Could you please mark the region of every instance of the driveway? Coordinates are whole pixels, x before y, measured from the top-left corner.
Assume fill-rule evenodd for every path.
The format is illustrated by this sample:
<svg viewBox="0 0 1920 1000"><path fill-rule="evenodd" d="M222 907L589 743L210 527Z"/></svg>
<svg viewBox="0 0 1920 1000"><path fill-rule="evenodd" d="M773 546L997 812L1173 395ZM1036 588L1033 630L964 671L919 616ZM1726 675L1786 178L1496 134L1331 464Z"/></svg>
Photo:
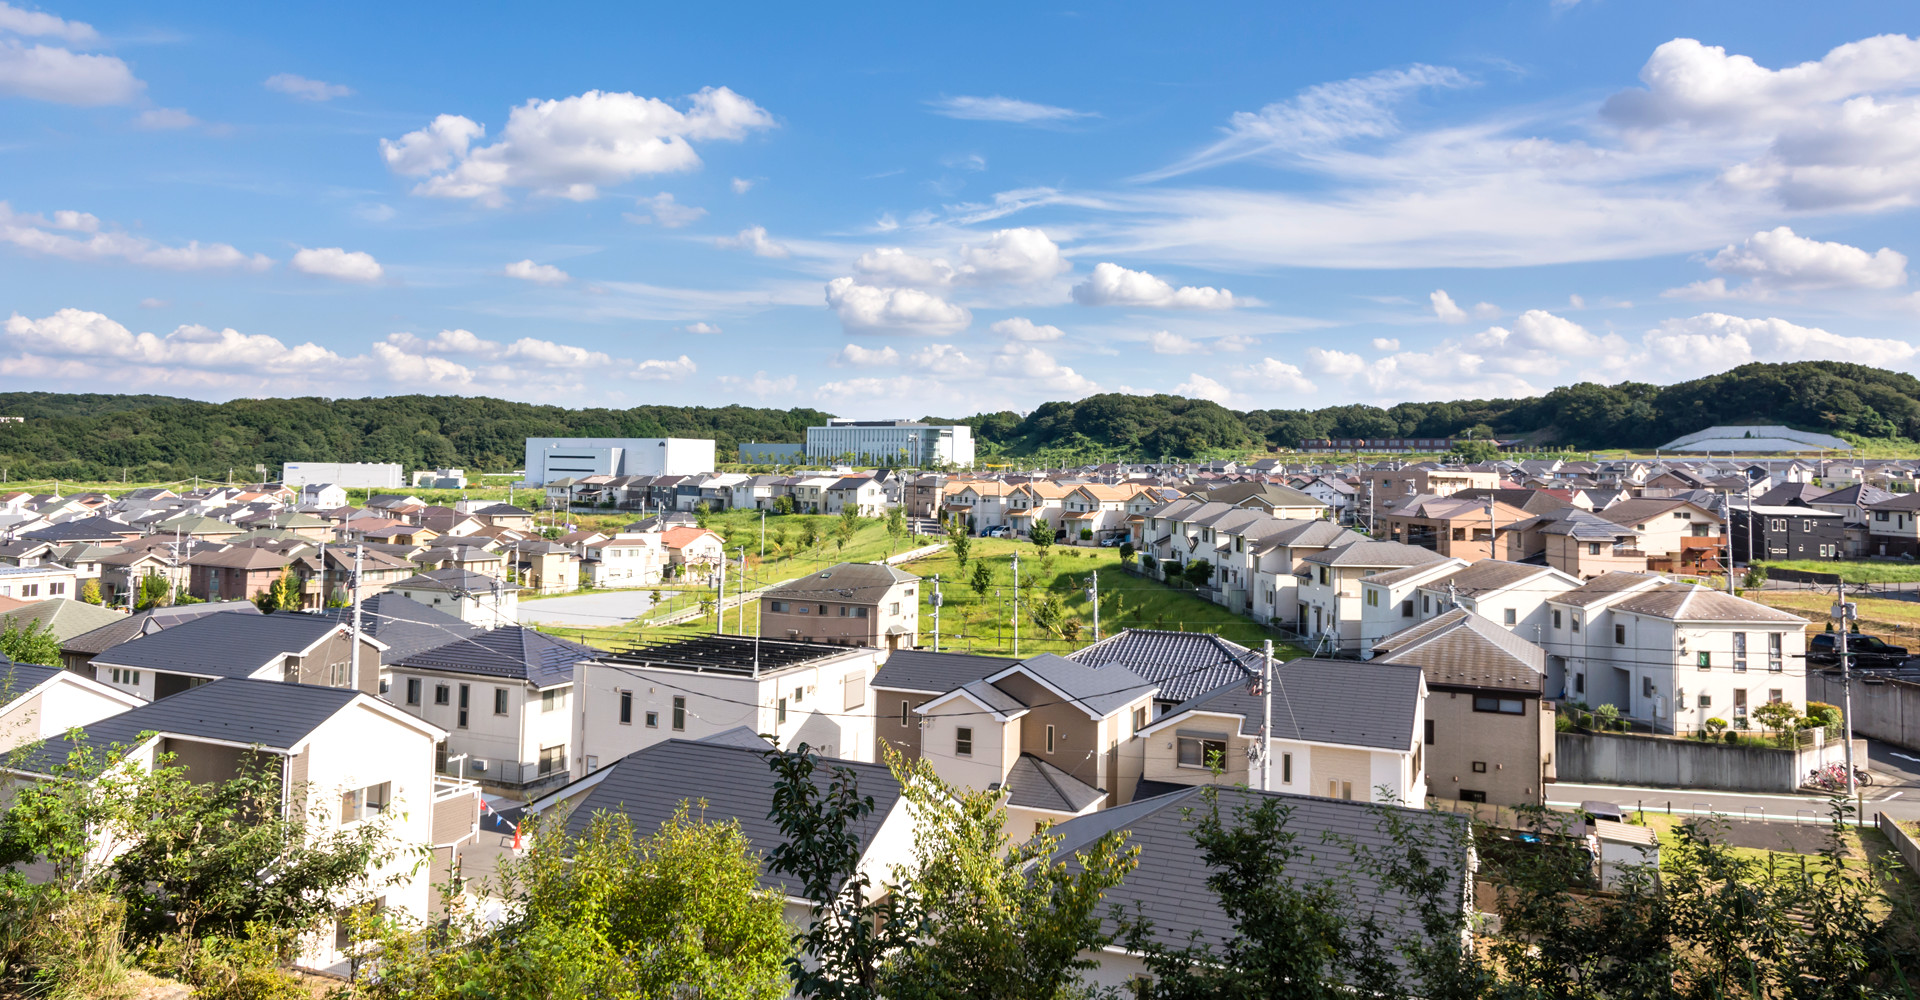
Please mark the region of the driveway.
<svg viewBox="0 0 1920 1000"><path fill-rule="evenodd" d="M633 589L522 601L518 606L517 619L522 624L550 624L589 627L611 627L632 620L653 607L650 589ZM662 603L671 598L673 592L662 592Z"/></svg>

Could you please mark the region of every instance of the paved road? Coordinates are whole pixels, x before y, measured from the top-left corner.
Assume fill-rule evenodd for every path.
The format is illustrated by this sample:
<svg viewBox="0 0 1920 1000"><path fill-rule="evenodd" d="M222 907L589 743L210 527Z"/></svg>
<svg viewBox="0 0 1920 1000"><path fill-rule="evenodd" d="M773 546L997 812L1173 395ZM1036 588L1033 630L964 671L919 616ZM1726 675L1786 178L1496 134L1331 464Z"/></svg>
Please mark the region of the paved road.
<svg viewBox="0 0 1920 1000"><path fill-rule="evenodd" d="M1578 806L1582 800L1610 801L1630 811L1637 808L1683 816L1722 815L1775 822L1822 824L1829 820L1829 799L1817 796L1745 793L1595 784L1555 783L1548 787L1549 806ZM1863 819L1870 821L1880 811L1901 819L1920 819L1920 791L1877 785L1867 788L1862 806Z"/></svg>
<svg viewBox="0 0 1920 1000"><path fill-rule="evenodd" d="M633 619L651 608L650 589L635 589L540 599L520 602L516 616L521 624L540 623L592 627L611 627ZM672 598L674 592L662 592L662 603Z"/></svg>

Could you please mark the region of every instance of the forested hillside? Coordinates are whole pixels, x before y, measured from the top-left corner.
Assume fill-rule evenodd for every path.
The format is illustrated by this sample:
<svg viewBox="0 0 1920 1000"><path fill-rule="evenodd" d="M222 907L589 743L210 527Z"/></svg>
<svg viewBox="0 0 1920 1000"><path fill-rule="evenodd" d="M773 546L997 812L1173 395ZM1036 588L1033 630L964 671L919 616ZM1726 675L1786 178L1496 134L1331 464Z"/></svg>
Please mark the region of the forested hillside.
<svg viewBox="0 0 1920 1000"><path fill-rule="evenodd" d="M1489 436L1520 438L1542 447L1646 449L1715 423L1768 422L1827 432L1920 441L1920 378L1837 361L1746 365L1721 374L1672 385L1580 383L1536 398L1237 412L1208 401L1171 396L1095 395L1076 402L1048 402L1027 415L1004 411L948 420L972 425L984 453L1016 457L1149 458L1212 455L1295 448L1301 440L1326 437ZM0 464L9 478L119 479L163 481L265 465L274 470L287 460L399 462L408 469L447 466L496 471L519 468L527 436L712 436L721 456L730 456L741 441L793 442L830 414L805 408L643 406L625 410L575 409L455 396L239 400L218 404L154 396L0 393L0 415L27 417L24 423L0 423Z"/></svg>

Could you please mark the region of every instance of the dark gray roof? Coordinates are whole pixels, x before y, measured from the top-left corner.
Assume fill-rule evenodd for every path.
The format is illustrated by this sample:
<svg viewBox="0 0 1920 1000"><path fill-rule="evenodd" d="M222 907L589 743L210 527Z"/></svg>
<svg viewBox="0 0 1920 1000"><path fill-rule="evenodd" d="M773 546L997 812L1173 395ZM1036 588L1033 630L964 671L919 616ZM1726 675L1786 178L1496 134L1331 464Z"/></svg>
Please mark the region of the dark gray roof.
<svg viewBox="0 0 1920 1000"><path fill-rule="evenodd" d="M4 653L0 653L0 707L5 705L62 672L60 668L28 663L18 663L7 658Z"/></svg>
<svg viewBox="0 0 1920 1000"><path fill-rule="evenodd" d="M763 855L787 840L770 816L776 782L764 751L721 743L669 740L632 753L606 768L608 773L577 804L566 823L569 835L581 834L596 813L623 814L630 818L636 836L654 833L682 802L705 803L704 815L711 822L737 821L752 851ZM902 794L898 783L884 765L823 759L812 776L823 791L834 778L833 768L845 768L853 772L859 793L874 799L875 809L851 829L863 854ZM789 877L762 870L760 885L798 897L804 888L788 881Z"/></svg>
<svg viewBox="0 0 1920 1000"><path fill-rule="evenodd" d="M876 688L936 694L942 694L971 682L993 675L1019 661L1015 659L917 650L900 650L891 653L883 666L876 673L871 685Z"/></svg>
<svg viewBox="0 0 1920 1000"><path fill-rule="evenodd" d="M1379 662L1408 664L1424 669L1430 687L1456 686L1504 689L1538 694L1543 690L1546 658L1544 650L1485 617L1457 608L1377 641L1374 646Z"/></svg>
<svg viewBox="0 0 1920 1000"><path fill-rule="evenodd" d="M144 634L216 613L234 613L260 616L259 608L250 601L228 601L160 607L128 615L120 621L71 638L62 644L63 652L81 654L98 654Z"/></svg>
<svg viewBox="0 0 1920 1000"><path fill-rule="evenodd" d="M1273 735L1277 738L1403 751L1413 746L1415 712L1418 707L1422 677L1420 667L1382 662L1304 658L1276 664L1273 700ZM1240 734L1257 737L1265 711L1265 699L1250 692L1249 684L1235 683L1175 706L1153 721L1155 728L1174 723L1184 714L1197 711L1241 716Z"/></svg>
<svg viewBox="0 0 1920 1000"><path fill-rule="evenodd" d="M498 579L458 567L450 567L419 573L391 584L392 589L413 589L443 591L450 593L491 593L509 586Z"/></svg>
<svg viewBox="0 0 1920 1000"><path fill-rule="evenodd" d="M351 689L240 679L224 679L199 686L84 726L79 740L48 739L18 766L31 773L48 773L80 745L103 747L115 744L133 746L143 732L261 746L273 750L289 750L361 694Z"/></svg>
<svg viewBox="0 0 1920 1000"><path fill-rule="evenodd" d="M1257 671L1261 653L1208 633L1129 629L1069 654L1067 658L1097 669L1119 664L1145 680L1160 685L1158 700L1180 702L1231 683L1244 683Z"/></svg>
<svg viewBox="0 0 1920 1000"><path fill-rule="evenodd" d="M994 681L1019 671L1035 677L1090 714L1103 717L1121 709L1158 687L1123 665L1114 665L1099 670L1048 652L1021 661L989 678Z"/></svg>
<svg viewBox="0 0 1920 1000"><path fill-rule="evenodd" d="M1075 814L1106 798L1108 792L1088 785L1056 766L1031 753L1022 753L1009 771L1004 786L1008 793L1008 803L1016 807L1071 814Z"/></svg>
<svg viewBox="0 0 1920 1000"><path fill-rule="evenodd" d="M742 725L699 739L698 742L753 749L764 752L775 747L765 736L758 733L750 726Z"/></svg>
<svg viewBox="0 0 1920 1000"><path fill-rule="evenodd" d="M96 664L209 677L246 678L279 656L309 648L341 624L330 617L292 613L264 615L218 614L203 616L121 644L95 657Z"/></svg>
<svg viewBox="0 0 1920 1000"><path fill-rule="evenodd" d="M481 629L458 618L394 593L383 593L361 601L361 631L389 647L381 653L382 665L390 665L418 654L481 633ZM341 623L351 624L353 616L352 608L332 608L318 614Z"/></svg>
<svg viewBox="0 0 1920 1000"><path fill-rule="evenodd" d="M21 536L26 539L57 542L119 540L124 536L140 533L137 527L96 515L78 518L23 532Z"/></svg>
<svg viewBox="0 0 1920 1000"><path fill-rule="evenodd" d="M1431 550L1393 541L1359 540L1316 552L1304 557L1306 562L1336 566L1408 566L1439 561L1446 558Z"/></svg>
<svg viewBox="0 0 1920 1000"><path fill-rule="evenodd" d="M602 651L542 633L530 628L516 625L498 628L434 647L393 663L395 667L516 679L544 688L572 683L574 664L599 656Z"/></svg>
<svg viewBox="0 0 1920 1000"><path fill-rule="evenodd" d="M1286 827L1303 849L1283 869L1285 877L1303 881L1335 881L1351 922L1372 916L1409 939L1423 934L1417 907L1400 892L1383 889L1377 879L1354 863L1354 847L1377 856L1395 851L1395 839L1383 829L1390 820L1412 826L1409 841L1427 851L1429 860L1451 873L1446 894L1455 910L1466 883L1470 832L1464 818L1450 814L1336 799L1220 788L1218 803L1223 818L1241 807L1254 807L1262 796L1279 800L1288 809ZM1193 841L1193 827L1206 809L1202 788L1188 788L1065 821L1051 828L1060 839L1053 860L1078 868L1072 857L1112 830L1128 831L1127 846L1139 849L1138 867L1107 893L1102 903L1128 914L1138 913L1150 920L1155 938L1172 947L1182 947L1196 931L1202 944L1219 947L1235 934L1233 923L1206 882L1212 872Z"/></svg>
<svg viewBox="0 0 1920 1000"><path fill-rule="evenodd" d="M887 589L899 584L916 582L919 578L896 568L876 563L840 563L818 572L783 583L765 592L767 597L827 597L859 602L878 602Z"/></svg>

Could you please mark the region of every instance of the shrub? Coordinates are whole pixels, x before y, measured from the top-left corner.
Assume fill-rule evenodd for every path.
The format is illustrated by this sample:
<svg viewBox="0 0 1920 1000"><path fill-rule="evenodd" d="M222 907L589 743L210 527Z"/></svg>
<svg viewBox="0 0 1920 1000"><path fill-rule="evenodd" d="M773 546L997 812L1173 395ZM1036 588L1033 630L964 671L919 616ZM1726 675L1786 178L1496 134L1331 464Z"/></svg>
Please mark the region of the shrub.
<svg viewBox="0 0 1920 1000"><path fill-rule="evenodd" d="M1146 554L1141 554L1139 558L1143 573L1152 574L1156 571L1157 565L1157 561L1154 556Z"/></svg>
<svg viewBox="0 0 1920 1000"><path fill-rule="evenodd" d="M1718 717L1714 717L1706 720L1704 724L1704 730L1706 734L1716 737L1727 730L1728 724L1726 720Z"/></svg>
<svg viewBox="0 0 1920 1000"><path fill-rule="evenodd" d="M1840 708L1829 703L1810 701L1806 703L1806 713L1809 726L1822 726L1836 731L1843 723Z"/></svg>
<svg viewBox="0 0 1920 1000"><path fill-rule="evenodd" d="M1090 541L1093 537L1093 531L1089 528L1081 528L1079 534L1079 536L1082 541Z"/></svg>
<svg viewBox="0 0 1920 1000"><path fill-rule="evenodd" d="M1739 743L1740 734L1736 731L1730 730L1724 733L1724 741L1730 745Z"/></svg>

